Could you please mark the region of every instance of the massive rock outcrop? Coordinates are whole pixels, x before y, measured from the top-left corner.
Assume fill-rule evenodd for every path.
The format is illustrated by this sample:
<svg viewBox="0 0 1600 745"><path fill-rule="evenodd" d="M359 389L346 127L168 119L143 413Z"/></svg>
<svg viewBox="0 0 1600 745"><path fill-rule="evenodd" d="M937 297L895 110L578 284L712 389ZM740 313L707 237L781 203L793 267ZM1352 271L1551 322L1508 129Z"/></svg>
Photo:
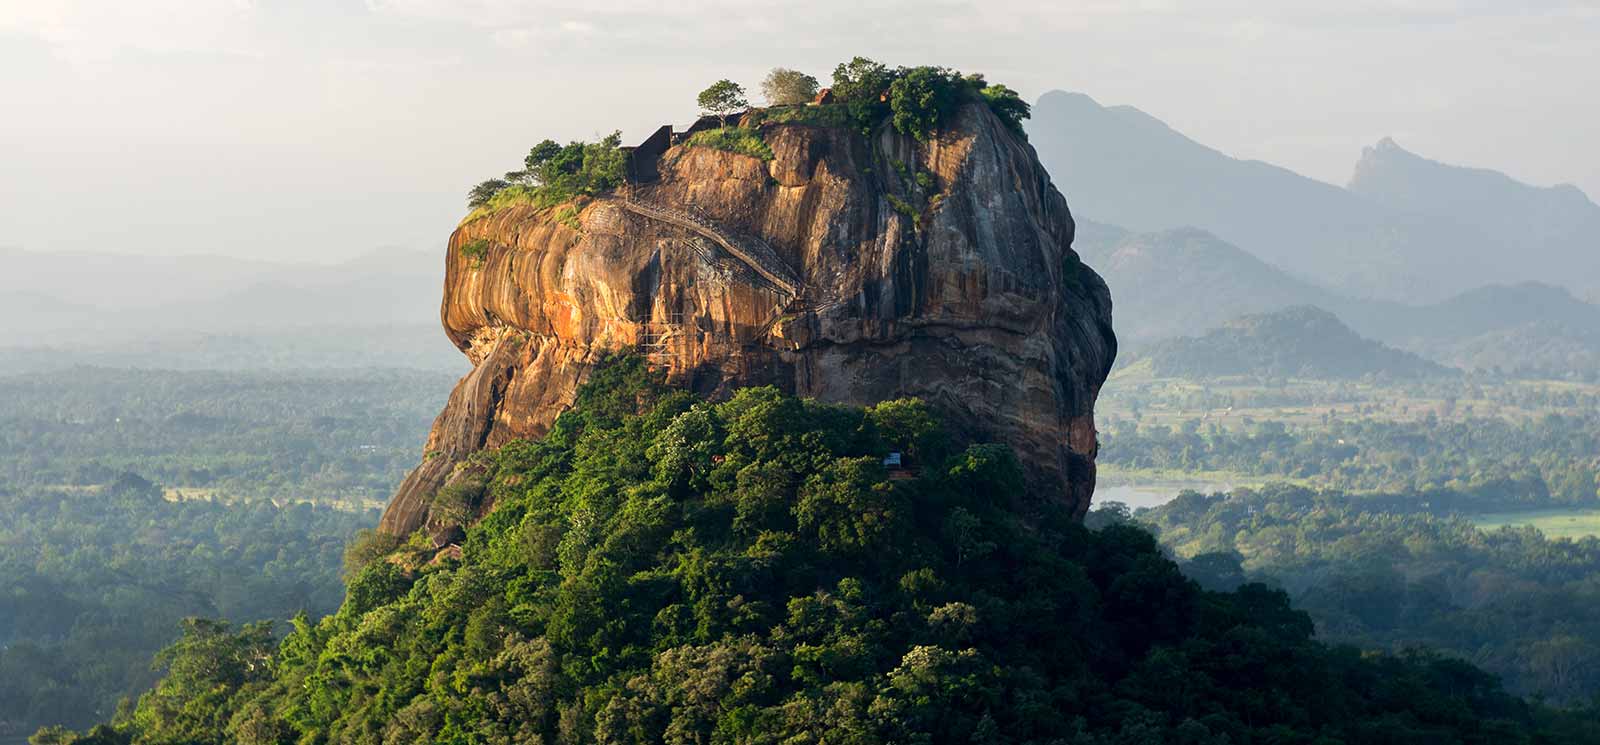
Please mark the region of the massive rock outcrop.
<svg viewBox="0 0 1600 745"><path fill-rule="evenodd" d="M659 158L650 179L568 210L504 209L463 223L451 237L442 313L444 328L476 368L459 382L429 435L423 462L406 478L382 519L383 530L404 535L426 524L429 498L472 452L545 433L593 364L611 350L639 350L681 385L715 396L745 385L769 384L823 401L862 404L903 396L923 397L970 437L1010 443L1040 486L1057 496L1061 508L1082 516L1093 490L1096 440L1092 406L1116 354L1108 287L1072 250L1074 219L1029 145L980 104L970 104L931 142L918 142L883 126L870 138L854 130L793 124L764 124L761 134L776 156L770 161L703 147L673 146Z"/></svg>

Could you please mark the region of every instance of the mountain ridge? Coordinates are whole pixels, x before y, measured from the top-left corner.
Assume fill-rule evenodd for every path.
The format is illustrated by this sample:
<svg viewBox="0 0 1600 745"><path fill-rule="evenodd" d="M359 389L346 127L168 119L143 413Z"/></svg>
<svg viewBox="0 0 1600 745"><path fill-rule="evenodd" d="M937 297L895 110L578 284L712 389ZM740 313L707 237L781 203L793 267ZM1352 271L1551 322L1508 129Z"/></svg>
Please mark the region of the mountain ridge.
<svg viewBox="0 0 1600 745"><path fill-rule="evenodd" d="M1103 106L1085 94L1050 91L1039 98L1028 131L1045 164L1083 217L1148 232L1191 226L1204 229L1299 278L1354 297L1406 302L1439 300L1489 282L1531 280L1566 285L1583 296L1600 291L1599 259L1578 249L1599 244L1600 224L1591 229L1588 217L1566 219L1548 231L1522 213L1512 224L1528 226L1520 236L1509 229L1483 231L1470 217L1494 212L1481 209L1422 209L1371 186L1371 167L1355 189L1320 181L1263 161L1238 159L1184 135L1153 116L1130 106ZM1527 187L1514 192L1582 200L1582 191L1567 187ZM1574 230L1585 243L1573 243L1564 236ZM1523 253L1547 258L1519 263ZM1458 177L1475 171L1450 167ZM1515 181L1496 171L1496 180ZM1578 211L1600 213L1580 205Z"/></svg>
<svg viewBox="0 0 1600 745"><path fill-rule="evenodd" d="M1267 313L1243 315L1197 337L1180 337L1155 344L1136 360L1149 362L1158 377L1213 378L1240 376L1261 376L1285 378L1350 379L1374 376L1392 379L1412 379L1447 376L1457 371L1361 336L1327 310L1309 305L1298 305Z"/></svg>
<svg viewBox="0 0 1600 745"><path fill-rule="evenodd" d="M1600 306L1583 301L1564 288L1533 281L1484 285L1423 305L1353 298L1302 280L1205 231L1190 227L1152 233L1137 233L1083 219L1076 245L1084 259L1106 278L1118 310L1114 322L1118 336L1132 352L1170 338L1202 335L1241 315L1273 312L1304 303L1327 309L1359 333L1445 365L1470 370L1511 371L1520 376L1592 379L1600 376Z"/></svg>

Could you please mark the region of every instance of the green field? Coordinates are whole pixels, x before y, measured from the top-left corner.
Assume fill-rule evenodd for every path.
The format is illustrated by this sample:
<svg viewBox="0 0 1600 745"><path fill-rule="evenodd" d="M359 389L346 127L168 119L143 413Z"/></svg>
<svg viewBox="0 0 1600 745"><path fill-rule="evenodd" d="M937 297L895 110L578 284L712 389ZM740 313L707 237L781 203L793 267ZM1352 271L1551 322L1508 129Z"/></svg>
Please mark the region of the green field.
<svg viewBox="0 0 1600 745"><path fill-rule="evenodd" d="M1112 464L1099 465L1094 500L1097 504L1109 501L1121 502L1134 509L1158 506L1174 498L1182 491L1191 490L1205 494L1230 491L1237 487L1258 487L1266 480L1232 471L1183 470L1148 468L1127 468ZM1291 479L1279 478L1275 481L1295 481Z"/></svg>
<svg viewBox="0 0 1600 745"><path fill-rule="evenodd" d="M1592 536L1600 537L1600 510L1588 509L1572 509L1568 510L1546 510L1506 513L1483 514L1471 518L1479 529L1492 530L1502 527L1533 526L1552 539L1569 538L1574 540Z"/></svg>
<svg viewBox="0 0 1600 745"><path fill-rule="evenodd" d="M1480 418L1494 418L1521 423L1552 412L1600 405L1600 385L1559 381L1461 379L1379 382L1234 377L1206 380L1155 377L1146 361L1116 371L1106 383L1095 410L1103 429L1125 420L1153 426L1174 426L1189 419L1226 428L1247 427L1252 421L1279 421L1294 426L1318 426L1333 422L1366 420L1412 422L1433 419L1443 422L1457 422Z"/></svg>

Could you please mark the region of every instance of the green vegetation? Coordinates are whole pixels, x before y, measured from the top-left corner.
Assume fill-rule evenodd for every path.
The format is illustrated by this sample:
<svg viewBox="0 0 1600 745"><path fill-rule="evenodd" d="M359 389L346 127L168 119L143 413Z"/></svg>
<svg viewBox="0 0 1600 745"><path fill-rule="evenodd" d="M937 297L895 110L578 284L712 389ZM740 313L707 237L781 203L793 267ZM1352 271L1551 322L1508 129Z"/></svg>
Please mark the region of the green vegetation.
<svg viewBox="0 0 1600 745"><path fill-rule="evenodd" d="M100 488L129 471L167 487L169 499L204 497L221 501L270 499L282 503L308 501L360 510L384 504L401 478L416 464L417 452L455 377L456 373L377 370L298 372L188 372L76 368L69 374L36 374L0 378L0 485L79 492Z"/></svg>
<svg viewBox="0 0 1600 745"><path fill-rule="evenodd" d="M803 105L816 95L816 78L791 70L776 68L763 83L763 90L773 108L751 112L757 121L836 127L853 126L867 134L887 119L898 132L925 141L943 127L962 103L983 102L1017 135L1026 138L1021 124L1030 114L1030 106L1007 86L987 84L982 75L963 75L947 68L926 66L891 68L861 56L834 68L831 88L834 104ZM700 105L703 110L723 116L747 107L742 88L724 79L701 93Z"/></svg>
<svg viewBox="0 0 1600 745"><path fill-rule="evenodd" d="M1588 702L1600 693L1600 540L1558 541L1530 528L1480 530L1466 520L1400 510L1406 500L1273 485L1257 489L1237 489L1230 496L1187 493L1162 507L1138 513L1137 520L1157 530L1163 543L1185 560L1185 572L1212 589L1227 589L1249 580L1281 585L1316 622L1320 637L1370 648L1400 650L1422 645L1481 666L1503 677L1513 691L1561 702ZM1116 516L1111 513L1092 513L1097 521Z"/></svg>
<svg viewBox="0 0 1600 745"><path fill-rule="evenodd" d="M928 66L891 69L860 56L835 68L833 90L837 104L815 106L805 105L816 95L816 78L784 67L772 70L761 86L773 108L751 112L749 127L728 127L728 116L749 107L744 88L732 80L720 80L700 92L696 102L703 112L720 117L721 129L696 133L687 143L770 160L774 156L755 128L761 122L802 124L831 127L853 125L867 132L887 118L898 132L926 141L944 125L958 106L968 102L984 102L1014 133L1025 137L1021 122L1029 116L1029 105L1004 85L989 85L981 75L962 75L946 68ZM544 211L586 195L598 194L620 186L626 178L626 158L618 131L596 143L572 142L564 146L547 139L532 148L522 169L478 183L468 192L469 221L512 206L527 205Z"/></svg>
<svg viewBox="0 0 1600 745"><path fill-rule="evenodd" d="M727 116L749 106L743 87L730 80L724 79L712 84L698 94L697 103L702 111L719 117L723 127L727 126Z"/></svg>
<svg viewBox="0 0 1600 745"><path fill-rule="evenodd" d="M724 127L697 132L684 142L688 147L706 147L731 152L769 161L774 158L774 153L763 139L758 129L747 127Z"/></svg>
<svg viewBox="0 0 1600 745"><path fill-rule="evenodd" d="M1280 585L1313 617L1323 638L1393 651L1422 645L1477 664L1502 677L1513 692L1578 703L1600 694L1600 625L1590 622L1600 610L1600 541L1586 537L1600 531L1600 468L1593 443L1600 442L1600 390L1581 384L1495 380L1476 376L1403 382L1286 380L1262 375L1202 384L1180 379L1118 376L1106 388L1100 460L1112 480L1149 485L1153 476L1207 478L1235 485L1229 498L1190 493L1136 518L1159 531L1162 542L1186 560L1185 571L1214 589L1250 579ZM1097 522L1117 514L1111 510L1091 513ZM1268 485L1237 489L1243 481Z"/></svg>
<svg viewBox="0 0 1600 745"><path fill-rule="evenodd" d="M1531 527L1550 539L1581 539L1589 537L1600 537L1600 510L1592 509L1565 510L1557 509L1471 515L1472 523L1481 530L1490 531L1508 527L1513 528Z"/></svg>
<svg viewBox="0 0 1600 745"><path fill-rule="evenodd" d="M490 243L487 239L479 238L467 242L461 245L459 249L460 254L470 259L475 267L481 266L488 253L490 247Z"/></svg>
<svg viewBox="0 0 1600 745"><path fill-rule="evenodd" d="M888 100L892 123L897 131L924 140L936 132L951 115L967 89L962 85L963 78L948 69L923 66L909 69L896 76L888 91Z"/></svg>
<svg viewBox="0 0 1600 745"><path fill-rule="evenodd" d="M1031 116L1031 106L1017 92L1002 84L985 84L980 78L973 84L991 109L1007 127L1020 137L1026 140L1026 134L1022 122Z"/></svg>
<svg viewBox="0 0 1600 745"><path fill-rule="evenodd" d="M794 70L780 67L772 69L760 85L769 106L803 105L812 101L818 93L818 80L813 76Z"/></svg>
<svg viewBox="0 0 1600 745"><path fill-rule="evenodd" d="M893 194L885 192L884 196L896 212L909 218L913 221L913 226L920 227L921 214L916 208L909 203Z"/></svg>
<svg viewBox="0 0 1600 745"><path fill-rule="evenodd" d="M1272 420L1230 428L1192 418L1175 427L1121 422L1107 428L1103 438L1101 461L1116 468L1182 471L1224 471L1248 476L1298 479L1344 490L1409 494L1408 502L1394 504L1394 510L1470 513L1547 508L1558 505L1600 506L1600 469L1596 469L1594 443L1600 442L1600 417L1575 412L1569 415L1551 414L1521 422L1484 418L1442 423L1435 418L1418 421L1339 420L1293 428Z"/></svg>
<svg viewBox="0 0 1600 745"><path fill-rule="evenodd" d="M280 507L261 499L227 504L208 501L166 501L161 488L135 475L125 474L105 485L89 488L0 485L0 619L0 742L49 724L82 727L109 718L120 698L138 695L157 679L149 664L152 655L177 637L179 620L196 615L248 619L285 619L302 610L321 615L337 608L343 592L338 563L344 543L360 526L376 520L376 511L350 512L301 503Z"/></svg>
<svg viewBox="0 0 1600 745"><path fill-rule="evenodd" d="M1017 93L1004 86L990 86L980 74L964 75L948 68L927 66L892 69L866 58L857 57L849 62L838 65L833 74L833 90L835 99L845 106L860 128L869 129L886 116L900 133L925 141L939 130L960 104L973 101L983 102L1017 135L1026 138L1021 124L1030 114L1030 107Z"/></svg>
<svg viewBox="0 0 1600 745"><path fill-rule="evenodd" d="M1131 421L1143 425L1177 426L1193 418L1228 428L1248 427L1261 420L1279 421L1290 427L1309 427L1357 419L1387 422L1461 422L1482 417L1523 423L1550 414L1600 416L1600 386L1576 382L1516 380L1476 375L1406 379L1386 378L1321 380L1260 375L1249 375L1201 380L1154 377L1142 362L1112 373L1096 406L1098 420L1116 427Z"/></svg>
<svg viewBox="0 0 1600 745"><path fill-rule="evenodd" d="M510 443L484 461L484 498L463 514L487 511L467 532L460 559L424 562L405 553L364 562L337 613L314 623L303 616L274 651L261 628L195 623L163 659L169 674L105 735L139 743L652 743L667 742L1179 743L1492 742L1584 743L1596 736L1593 721L1523 703L1501 692L1493 678L1459 662L1417 654L1390 656L1327 648L1311 640L1311 622L1280 593L1255 584L1225 593L1204 591L1180 574L1144 531L1119 524L1092 533L1054 510L1047 495L1025 492L1016 461L1003 446L956 447L920 402L894 400L866 410L817 404L754 388L714 405L665 387L634 358L603 365L543 441ZM891 480L879 460L890 449L906 452L924 467L916 478Z"/></svg>
<svg viewBox="0 0 1600 745"><path fill-rule="evenodd" d="M794 124L830 128L842 128L852 126L853 121L846 106L829 104L825 105L791 106L765 109L752 112L752 124L769 123Z"/></svg>
<svg viewBox="0 0 1600 745"><path fill-rule="evenodd" d="M598 194L615 188L623 183L626 175L626 157L621 148L621 135L619 130L594 143L574 141L564 146L547 139L534 146L524 160L524 169L507 173L503 179L490 179L475 186L469 193L469 205L473 209L466 221L512 206L527 204L543 211L581 196Z"/></svg>
<svg viewBox="0 0 1600 745"><path fill-rule="evenodd" d="M82 727L111 716L119 697L136 696L155 682L151 654L176 639L185 616L219 616L242 622L331 612L341 601L340 556L347 538L376 519L377 509L416 460L417 447L455 374L373 370L268 373L143 371L76 368L70 372L0 377L0 601L0 742L9 743L43 725Z"/></svg>
<svg viewBox="0 0 1600 745"><path fill-rule="evenodd" d="M554 219L558 222L572 230L581 232L583 228L582 224L578 217L579 213L579 208L575 205L568 205L557 212Z"/></svg>

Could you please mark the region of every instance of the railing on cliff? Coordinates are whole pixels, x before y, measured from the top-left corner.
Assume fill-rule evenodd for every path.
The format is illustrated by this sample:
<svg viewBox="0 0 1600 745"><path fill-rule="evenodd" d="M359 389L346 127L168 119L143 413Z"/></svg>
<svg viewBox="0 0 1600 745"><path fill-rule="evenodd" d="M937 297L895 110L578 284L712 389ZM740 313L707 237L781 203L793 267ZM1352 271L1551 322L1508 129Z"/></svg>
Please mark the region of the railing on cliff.
<svg viewBox="0 0 1600 745"><path fill-rule="evenodd" d="M793 296L800 295L800 283L794 272L766 242L752 236L732 234L708 218L688 210L639 201L631 196L624 195L620 202L624 209L637 215L663 222L703 235L743 262L764 279Z"/></svg>

